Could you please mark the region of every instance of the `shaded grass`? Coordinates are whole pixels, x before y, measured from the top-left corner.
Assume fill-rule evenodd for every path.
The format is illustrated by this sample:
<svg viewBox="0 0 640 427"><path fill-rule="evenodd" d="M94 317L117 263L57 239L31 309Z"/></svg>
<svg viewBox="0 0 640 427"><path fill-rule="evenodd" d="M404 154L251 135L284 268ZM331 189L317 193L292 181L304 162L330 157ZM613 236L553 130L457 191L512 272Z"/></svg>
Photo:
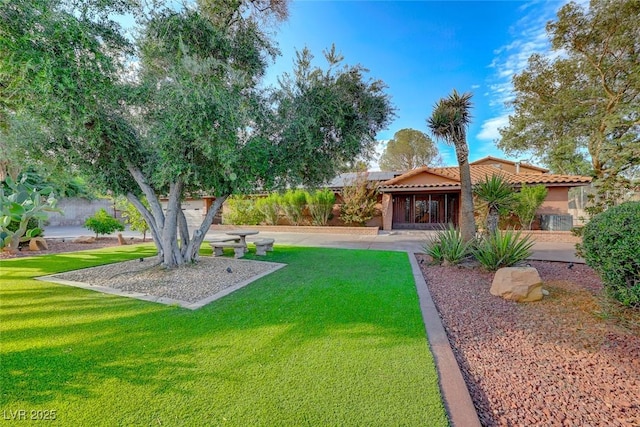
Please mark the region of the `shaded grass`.
<svg viewBox="0 0 640 427"><path fill-rule="evenodd" d="M60 425L296 425L447 425L447 420L439 392L435 368L427 344L410 266L405 253L376 251L278 247L266 260L287 263L286 267L206 307L193 311L36 281L31 277L153 254L155 248L147 245L2 261L0 282L1 384L0 410L56 410Z"/></svg>

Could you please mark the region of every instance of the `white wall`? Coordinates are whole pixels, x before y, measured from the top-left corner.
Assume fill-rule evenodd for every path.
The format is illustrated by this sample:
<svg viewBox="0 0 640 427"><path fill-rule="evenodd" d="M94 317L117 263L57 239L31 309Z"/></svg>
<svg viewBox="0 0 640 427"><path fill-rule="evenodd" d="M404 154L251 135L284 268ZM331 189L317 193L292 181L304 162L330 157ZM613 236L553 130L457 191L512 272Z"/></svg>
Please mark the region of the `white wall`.
<svg viewBox="0 0 640 427"><path fill-rule="evenodd" d="M114 214L112 201L107 199L88 200L81 198L64 198L59 200L57 206L65 214L53 213L49 213L47 224L51 226L82 226L87 218L94 215L99 209L103 208L112 215Z"/></svg>

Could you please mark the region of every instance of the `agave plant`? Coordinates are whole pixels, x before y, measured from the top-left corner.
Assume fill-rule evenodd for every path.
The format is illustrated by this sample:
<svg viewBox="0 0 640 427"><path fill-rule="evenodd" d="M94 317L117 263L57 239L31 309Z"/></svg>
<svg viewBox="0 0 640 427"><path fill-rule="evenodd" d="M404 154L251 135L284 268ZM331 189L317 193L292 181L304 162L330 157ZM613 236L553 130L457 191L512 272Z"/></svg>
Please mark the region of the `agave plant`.
<svg viewBox="0 0 640 427"><path fill-rule="evenodd" d="M484 266L488 271L494 271L504 267L509 267L523 261L532 254L531 249L534 243L529 234L522 237L521 232L515 232L512 230L501 231L497 230L484 236L476 242L471 251L478 262Z"/></svg>
<svg viewBox="0 0 640 427"><path fill-rule="evenodd" d="M453 265L458 264L466 258L470 253L470 242L465 242L459 229L454 228L450 223L449 228L440 230L435 235L431 237L425 248L425 252L432 258L434 263L441 264L446 264Z"/></svg>

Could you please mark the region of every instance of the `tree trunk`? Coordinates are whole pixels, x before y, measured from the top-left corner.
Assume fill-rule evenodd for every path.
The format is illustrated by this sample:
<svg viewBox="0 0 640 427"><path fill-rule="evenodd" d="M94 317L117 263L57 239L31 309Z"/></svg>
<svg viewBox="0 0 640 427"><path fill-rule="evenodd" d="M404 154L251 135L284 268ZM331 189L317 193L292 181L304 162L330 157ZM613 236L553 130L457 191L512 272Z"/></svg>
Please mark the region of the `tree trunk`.
<svg viewBox="0 0 640 427"><path fill-rule="evenodd" d="M183 194L183 182L178 180L170 185L169 196L166 211L163 210L161 204L154 191L140 170L132 165L128 165L129 170L139 186L143 191L152 210L147 209L137 197L130 192L126 198L138 209L147 222L158 252L158 258L165 268L173 268L198 261L200 247L215 216L229 195L217 197L198 229L194 230L193 237L190 237L186 219L181 207L181 201Z"/></svg>
<svg viewBox="0 0 640 427"><path fill-rule="evenodd" d="M213 219L221 207L224 202L228 197L228 194L223 196L217 197L204 218L199 228L195 230L192 237L185 250L185 257L191 262L196 262L199 255L199 249L212 223Z"/></svg>
<svg viewBox="0 0 640 427"><path fill-rule="evenodd" d="M471 181L470 168L468 161L468 148L465 137L460 141L456 141L455 148L458 160L460 172L461 190L460 213L460 229L462 238L466 242L470 241L475 238L476 233L473 200L473 193Z"/></svg>
<svg viewBox="0 0 640 427"><path fill-rule="evenodd" d="M487 229L487 233L490 235L494 234L498 228L499 217L499 213L498 209L493 206L490 206L486 222Z"/></svg>
<svg viewBox="0 0 640 427"><path fill-rule="evenodd" d="M182 182L179 180L170 185L169 196L166 211L164 215L165 219L161 237L161 243L163 254L163 265L167 268L174 268L182 265L185 261L181 253L178 241L178 217L181 210L181 201L183 187Z"/></svg>

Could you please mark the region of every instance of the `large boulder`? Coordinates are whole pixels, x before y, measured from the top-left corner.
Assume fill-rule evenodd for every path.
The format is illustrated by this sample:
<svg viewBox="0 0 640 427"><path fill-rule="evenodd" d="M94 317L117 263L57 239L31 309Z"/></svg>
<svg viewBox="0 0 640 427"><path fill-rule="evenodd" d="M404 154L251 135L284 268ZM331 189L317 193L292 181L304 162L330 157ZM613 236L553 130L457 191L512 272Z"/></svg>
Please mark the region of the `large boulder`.
<svg viewBox="0 0 640 427"><path fill-rule="evenodd" d="M505 299L520 302L528 302L541 300L543 298L542 281L536 269L532 267L506 267L498 270L494 277L490 291L491 295L499 296Z"/></svg>

